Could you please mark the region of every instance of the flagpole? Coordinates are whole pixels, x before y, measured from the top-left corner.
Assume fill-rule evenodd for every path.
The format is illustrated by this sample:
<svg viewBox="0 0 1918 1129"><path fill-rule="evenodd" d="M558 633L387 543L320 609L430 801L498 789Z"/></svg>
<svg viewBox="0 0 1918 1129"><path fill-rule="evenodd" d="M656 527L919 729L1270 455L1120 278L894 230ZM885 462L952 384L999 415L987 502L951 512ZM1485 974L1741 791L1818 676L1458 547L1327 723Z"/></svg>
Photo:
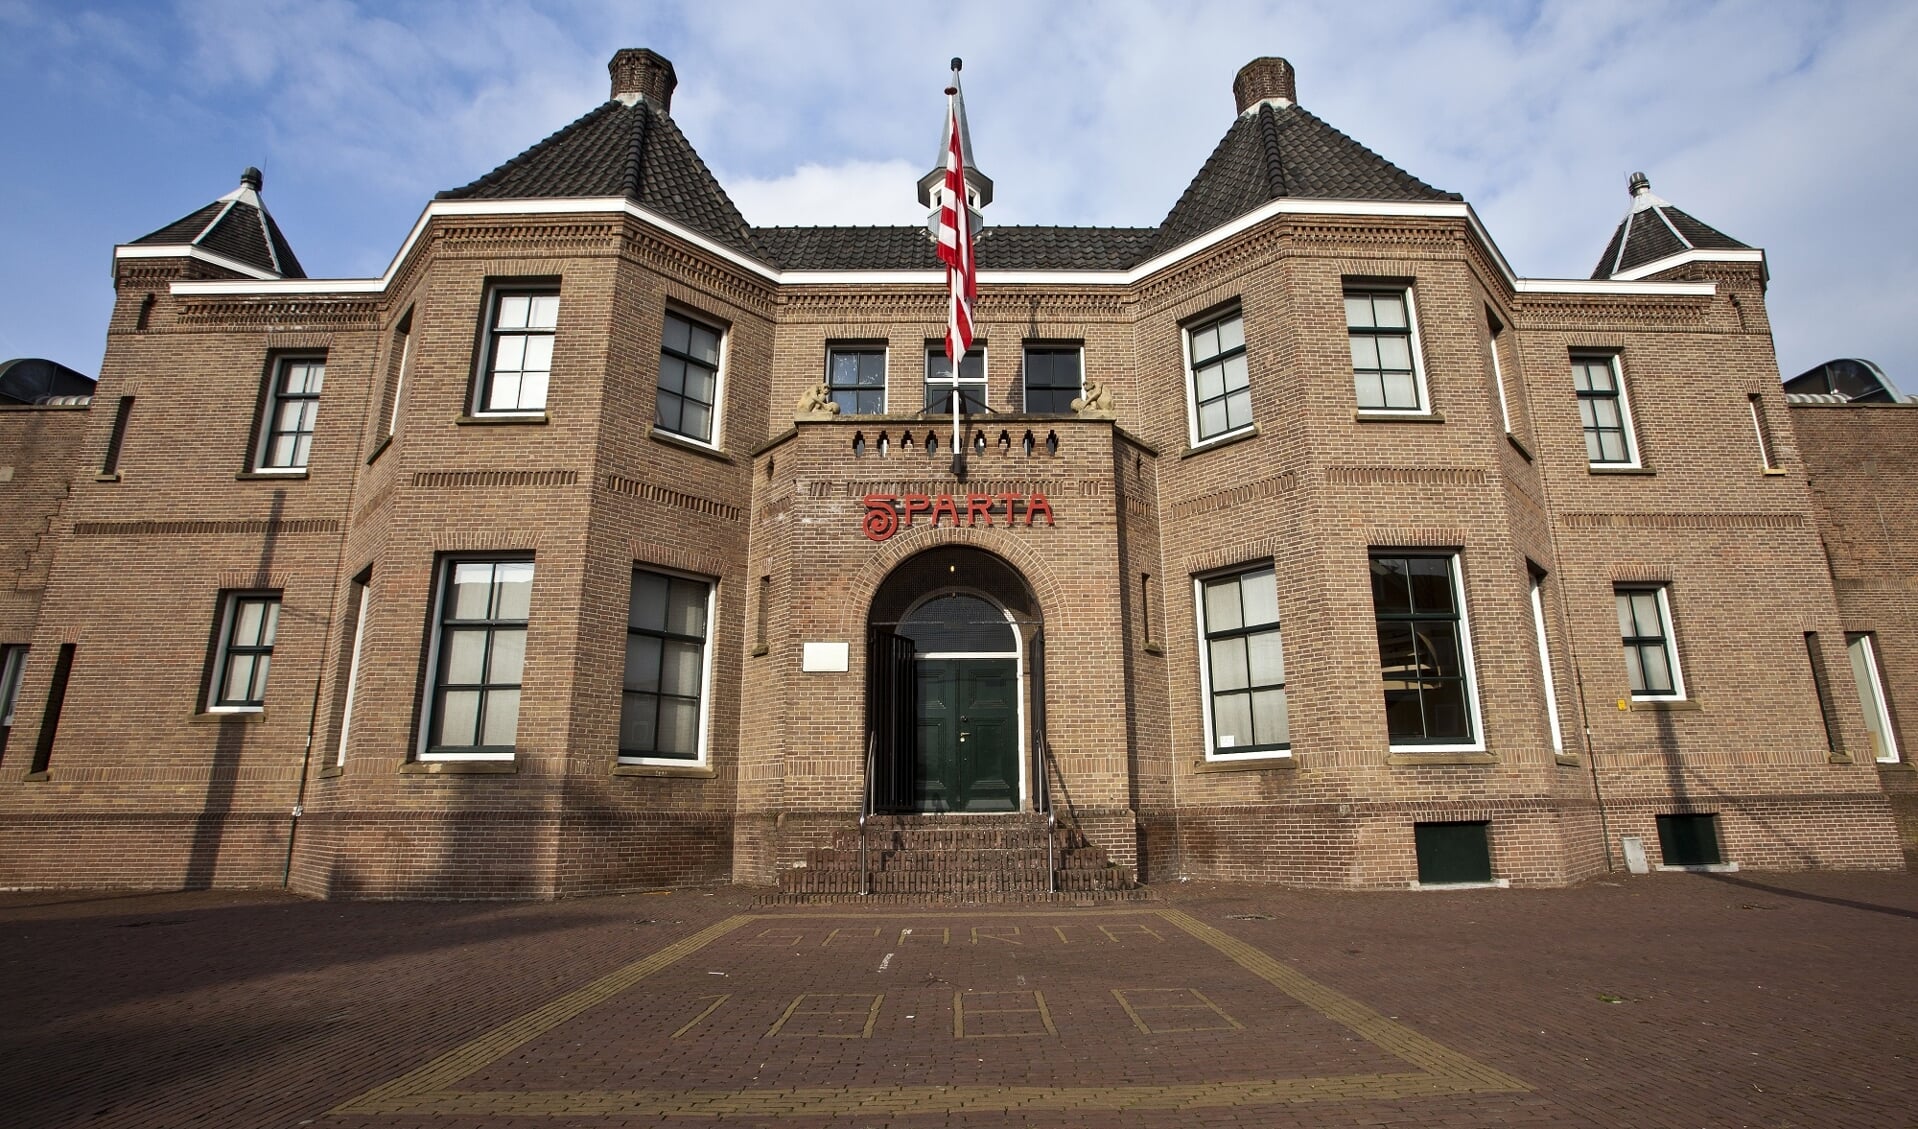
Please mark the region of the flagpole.
<svg viewBox="0 0 1918 1129"><path fill-rule="evenodd" d="M952 379L953 441L952 473L957 480L963 481L966 477L965 447L961 436L961 407L959 382L963 355L956 357L951 356L953 344L950 325L947 338L950 373ZM947 88L949 121L954 132L954 146L963 149L960 143L956 105L960 59L954 57L952 85ZM960 207L966 207L962 182ZM970 237L969 224L965 236ZM949 268L949 290L951 285Z"/></svg>

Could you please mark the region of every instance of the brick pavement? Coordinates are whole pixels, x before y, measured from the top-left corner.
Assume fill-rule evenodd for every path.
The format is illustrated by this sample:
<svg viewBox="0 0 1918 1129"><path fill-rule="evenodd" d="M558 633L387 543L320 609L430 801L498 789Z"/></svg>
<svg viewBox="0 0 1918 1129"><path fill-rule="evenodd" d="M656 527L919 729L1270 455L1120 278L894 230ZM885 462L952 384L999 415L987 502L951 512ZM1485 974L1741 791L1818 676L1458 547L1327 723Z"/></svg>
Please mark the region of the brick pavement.
<svg viewBox="0 0 1918 1129"><path fill-rule="evenodd" d="M1377 894L1193 885L1161 888L1158 902L1090 907L753 906L753 890L731 889L531 904L314 903L271 893L0 894L0 1125L315 1127L733 1125L819 1126L1484 1125L1913 1125L1918 1107L1918 879L1907 873L1624 877L1568 890Z"/></svg>

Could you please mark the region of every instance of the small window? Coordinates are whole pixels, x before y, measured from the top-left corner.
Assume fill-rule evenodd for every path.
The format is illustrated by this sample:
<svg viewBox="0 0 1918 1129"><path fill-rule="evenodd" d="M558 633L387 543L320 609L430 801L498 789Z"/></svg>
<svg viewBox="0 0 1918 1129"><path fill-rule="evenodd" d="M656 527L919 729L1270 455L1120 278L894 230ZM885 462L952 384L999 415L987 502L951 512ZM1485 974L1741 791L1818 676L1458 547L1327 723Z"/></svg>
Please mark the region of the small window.
<svg viewBox="0 0 1918 1129"><path fill-rule="evenodd" d="M396 434L405 381L409 374L413 361L413 312L409 309L397 323L389 355L389 372L381 407L385 424L385 434L389 439Z"/></svg>
<svg viewBox="0 0 1918 1129"><path fill-rule="evenodd" d="M962 397L961 412L968 415L986 412L987 389L984 341L975 341L975 347L961 358L958 378L954 378L950 359L946 355L943 343L937 345L929 344L926 350L925 385L925 412L930 415L951 415L953 411L952 397L956 389Z"/></svg>
<svg viewBox="0 0 1918 1129"><path fill-rule="evenodd" d="M1354 370L1357 405L1360 410L1417 413L1426 412L1419 373L1416 364L1409 291L1346 290L1344 300L1350 349Z"/></svg>
<svg viewBox="0 0 1918 1129"><path fill-rule="evenodd" d="M1422 749L1473 747L1476 739L1476 706L1470 668L1470 645L1455 555L1377 554L1370 561L1372 587L1387 726L1391 745Z"/></svg>
<svg viewBox="0 0 1918 1129"><path fill-rule="evenodd" d="M709 671L707 640L714 586L706 581L636 569L631 582L619 751L621 760L699 761L703 758L705 709Z"/></svg>
<svg viewBox="0 0 1918 1129"><path fill-rule="evenodd" d="M1897 763L1901 758L1889 703L1886 695L1876 652L1875 636L1869 633L1847 634L1848 651L1866 725L1871 737L1875 760L1881 763Z"/></svg>
<svg viewBox="0 0 1918 1129"><path fill-rule="evenodd" d="M1501 354L1504 344L1504 325L1488 306L1486 310L1487 326L1487 344L1492 378L1497 398L1503 430L1510 436L1514 433L1511 412L1504 381Z"/></svg>
<svg viewBox="0 0 1918 1129"><path fill-rule="evenodd" d="M338 730L335 759L335 766L345 766L359 678L368 616L370 609L371 573L363 573L352 581L350 593L350 612L352 625L348 648L349 657L343 705Z"/></svg>
<svg viewBox="0 0 1918 1129"><path fill-rule="evenodd" d="M655 423L661 430L707 444L714 443L718 413L721 331L670 312L664 316Z"/></svg>
<svg viewBox="0 0 1918 1129"><path fill-rule="evenodd" d="M1050 347L1028 346L1024 356L1024 411L1034 414L1066 414L1072 411L1071 402L1083 395L1082 370L1082 351L1078 346Z"/></svg>
<svg viewBox="0 0 1918 1129"><path fill-rule="evenodd" d="M1776 457L1762 395L1758 393L1749 393L1748 404L1760 455L1762 470L1773 471L1779 469L1780 465Z"/></svg>
<svg viewBox="0 0 1918 1129"><path fill-rule="evenodd" d="M29 646L22 644L0 647L0 753L4 753L8 736L13 725L15 709L29 652Z"/></svg>
<svg viewBox="0 0 1918 1129"><path fill-rule="evenodd" d="M828 354L828 384L832 399L845 415L882 414L886 409L886 349L882 346L846 346L830 348Z"/></svg>
<svg viewBox="0 0 1918 1129"><path fill-rule="evenodd" d="M545 411L560 297L556 291L501 290L493 294L485 359L476 412L533 414Z"/></svg>
<svg viewBox="0 0 1918 1129"><path fill-rule="evenodd" d="M1674 645L1668 588L1661 586L1650 588L1623 588L1616 590L1617 614L1632 697L1640 699L1683 699L1684 688Z"/></svg>
<svg viewBox="0 0 1918 1129"><path fill-rule="evenodd" d="M1616 356L1589 356L1573 358L1573 371L1577 398L1589 462L1594 466L1636 466L1638 461L1632 434L1631 420Z"/></svg>
<svg viewBox="0 0 1918 1129"><path fill-rule="evenodd" d="M1535 571L1530 574L1530 603L1533 616L1549 733L1554 753L1561 755L1564 751L1563 731L1558 707L1543 598L1544 576Z"/></svg>
<svg viewBox="0 0 1918 1129"><path fill-rule="evenodd" d="M1244 573L1199 579L1196 583L1202 639L1208 749L1213 756L1283 753L1290 750L1288 702L1274 568L1268 565Z"/></svg>
<svg viewBox="0 0 1918 1129"><path fill-rule="evenodd" d="M223 603L217 659L208 706L210 712L256 711L263 708L280 607L280 596L272 593L235 593L227 596Z"/></svg>
<svg viewBox="0 0 1918 1129"><path fill-rule="evenodd" d="M261 448L254 468L261 471L297 471L307 469L324 373L324 360L317 358L282 358L276 363L266 406L265 425L262 429Z"/></svg>
<svg viewBox="0 0 1918 1129"><path fill-rule="evenodd" d="M432 692L423 759L498 759L511 757L515 746L534 565L531 560L454 560L445 561L436 615L438 623L432 667Z"/></svg>
<svg viewBox="0 0 1918 1129"><path fill-rule="evenodd" d="M1414 829L1419 885L1483 884L1493 881L1489 844L1489 824L1485 822L1447 822L1443 823L1416 823Z"/></svg>
<svg viewBox="0 0 1918 1129"><path fill-rule="evenodd" d="M1194 442L1201 443L1249 428L1253 422L1242 312L1238 311L1188 327L1186 331L1191 385Z"/></svg>
<svg viewBox="0 0 1918 1129"><path fill-rule="evenodd" d="M1712 814L1674 814L1656 816L1662 861L1665 866L1717 866L1724 862L1716 824L1716 816Z"/></svg>

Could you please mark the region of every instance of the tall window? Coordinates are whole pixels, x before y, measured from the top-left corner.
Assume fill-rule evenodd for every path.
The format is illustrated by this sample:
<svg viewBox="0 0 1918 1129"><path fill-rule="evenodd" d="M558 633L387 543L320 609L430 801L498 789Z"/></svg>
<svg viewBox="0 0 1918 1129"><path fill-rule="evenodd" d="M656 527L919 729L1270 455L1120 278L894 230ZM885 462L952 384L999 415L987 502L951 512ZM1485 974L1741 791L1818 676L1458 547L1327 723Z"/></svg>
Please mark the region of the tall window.
<svg viewBox="0 0 1918 1129"><path fill-rule="evenodd" d="M408 310L397 323L389 364L391 368L382 405L382 414L386 420L385 435L389 438L396 434L405 379L409 374L413 358L412 310Z"/></svg>
<svg viewBox="0 0 1918 1129"><path fill-rule="evenodd" d="M1883 763L1895 763L1901 759L1898 745L1876 653L1875 636L1869 633L1847 634L1848 651L1860 699L1861 709L1871 736L1875 759Z"/></svg>
<svg viewBox="0 0 1918 1129"><path fill-rule="evenodd" d="M1556 697L1556 691L1542 595L1543 576L1534 571L1530 576L1530 600L1535 629L1549 731L1554 753L1562 753L1564 749L1563 733Z"/></svg>
<svg viewBox="0 0 1918 1129"><path fill-rule="evenodd" d="M304 470L308 465L324 371L324 361L319 358L283 358L276 363L267 401L265 418L256 468L263 471Z"/></svg>
<svg viewBox="0 0 1918 1129"><path fill-rule="evenodd" d="M445 563L437 613L438 629L433 667L433 690L424 759L485 759L511 756L515 745L534 564L529 560L451 560Z"/></svg>
<svg viewBox="0 0 1918 1129"><path fill-rule="evenodd" d="M1503 346L1503 324L1488 307L1486 311L1489 359L1503 428L1508 435L1513 433L1512 419L1504 381L1500 354Z"/></svg>
<svg viewBox="0 0 1918 1129"><path fill-rule="evenodd" d="M1370 559L1371 578L1389 741L1394 746L1456 746L1474 743L1476 706L1471 685L1469 641L1455 555L1376 554Z"/></svg>
<svg viewBox="0 0 1918 1129"><path fill-rule="evenodd" d="M537 413L545 410L560 296L554 291L518 291L501 289L493 295L483 375L476 411L480 413Z"/></svg>
<svg viewBox="0 0 1918 1129"><path fill-rule="evenodd" d="M1357 404L1359 410L1417 412L1425 411L1415 363L1408 291L1400 290L1385 291L1347 290L1344 299L1350 349L1354 369Z"/></svg>
<svg viewBox="0 0 1918 1129"><path fill-rule="evenodd" d="M1187 339L1194 417L1194 441L1202 442L1250 427L1253 422L1242 314L1237 311L1188 327Z"/></svg>
<svg viewBox="0 0 1918 1129"><path fill-rule="evenodd" d="M1214 756L1289 751L1289 720L1274 568L1268 566L1232 575L1200 579L1197 583L1204 651L1202 672L1206 686L1209 749Z"/></svg>
<svg viewBox="0 0 1918 1129"><path fill-rule="evenodd" d="M1589 461L1593 465L1633 466L1637 462L1631 431L1630 416L1617 366L1617 357L1609 356L1573 357L1573 371L1578 404Z"/></svg>
<svg viewBox="0 0 1918 1129"><path fill-rule="evenodd" d="M704 443L713 443L717 413L721 331L669 312L664 317L655 424L662 430Z"/></svg>
<svg viewBox="0 0 1918 1129"><path fill-rule="evenodd" d="M0 754L4 754L9 734L14 722L14 713L29 651L28 645L21 644L0 647Z"/></svg>
<svg viewBox="0 0 1918 1129"><path fill-rule="evenodd" d="M1684 687L1673 642L1672 621L1667 586L1641 588L1621 588L1616 590L1617 614L1632 697L1644 699L1680 699L1684 697Z"/></svg>
<svg viewBox="0 0 1918 1129"><path fill-rule="evenodd" d="M352 581L350 598L352 621L352 631L348 649L349 657L343 706L338 730L335 765L340 767L345 764L360 671L366 624L370 607L370 571L357 577Z"/></svg>
<svg viewBox="0 0 1918 1129"><path fill-rule="evenodd" d="M703 581L637 569L631 582L619 751L621 759L699 760L702 752L703 718L708 665L706 645L714 586Z"/></svg>
<svg viewBox="0 0 1918 1129"><path fill-rule="evenodd" d="M1071 411L1071 401L1083 394L1082 371L1082 350L1077 346L1028 346L1024 356L1024 411L1035 414L1065 414Z"/></svg>
<svg viewBox="0 0 1918 1129"><path fill-rule="evenodd" d="M882 346L836 346L828 351L827 381L832 398L844 414L880 414L886 410L886 349Z"/></svg>
<svg viewBox="0 0 1918 1129"><path fill-rule="evenodd" d="M954 377L951 361L946 355L943 342L934 345L929 343L926 351L925 410L929 415L950 415L953 410L952 398L956 390L963 398L961 410L966 415L986 412L986 379L984 345L983 341L975 341L975 347L961 358L958 376Z"/></svg>
<svg viewBox="0 0 1918 1129"><path fill-rule="evenodd" d="M275 643L280 604L280 595L272 593L233 593L223 601L220 640L208 708L213 712L258 710L263 708L272 653Z"/></svg>

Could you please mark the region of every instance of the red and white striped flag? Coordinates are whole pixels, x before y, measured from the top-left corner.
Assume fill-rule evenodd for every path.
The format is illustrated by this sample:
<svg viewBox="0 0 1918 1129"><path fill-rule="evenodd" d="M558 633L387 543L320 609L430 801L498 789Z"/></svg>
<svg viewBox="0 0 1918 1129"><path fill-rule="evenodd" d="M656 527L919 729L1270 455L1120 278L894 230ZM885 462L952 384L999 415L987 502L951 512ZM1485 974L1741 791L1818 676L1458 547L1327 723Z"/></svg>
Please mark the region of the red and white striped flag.
<svg viewBox="0 0 1918 1129"><path fill-rule="evenodd" d="M974 339L973 304L978 294L970 215L966 194L964 157L961 140L962 134L955 88L949 91L949 146L938 230L938 257L946 264L949 295L949 309L946 351L956 379L962 359ZM954 399L960 394L955 382Z"/></svg>

